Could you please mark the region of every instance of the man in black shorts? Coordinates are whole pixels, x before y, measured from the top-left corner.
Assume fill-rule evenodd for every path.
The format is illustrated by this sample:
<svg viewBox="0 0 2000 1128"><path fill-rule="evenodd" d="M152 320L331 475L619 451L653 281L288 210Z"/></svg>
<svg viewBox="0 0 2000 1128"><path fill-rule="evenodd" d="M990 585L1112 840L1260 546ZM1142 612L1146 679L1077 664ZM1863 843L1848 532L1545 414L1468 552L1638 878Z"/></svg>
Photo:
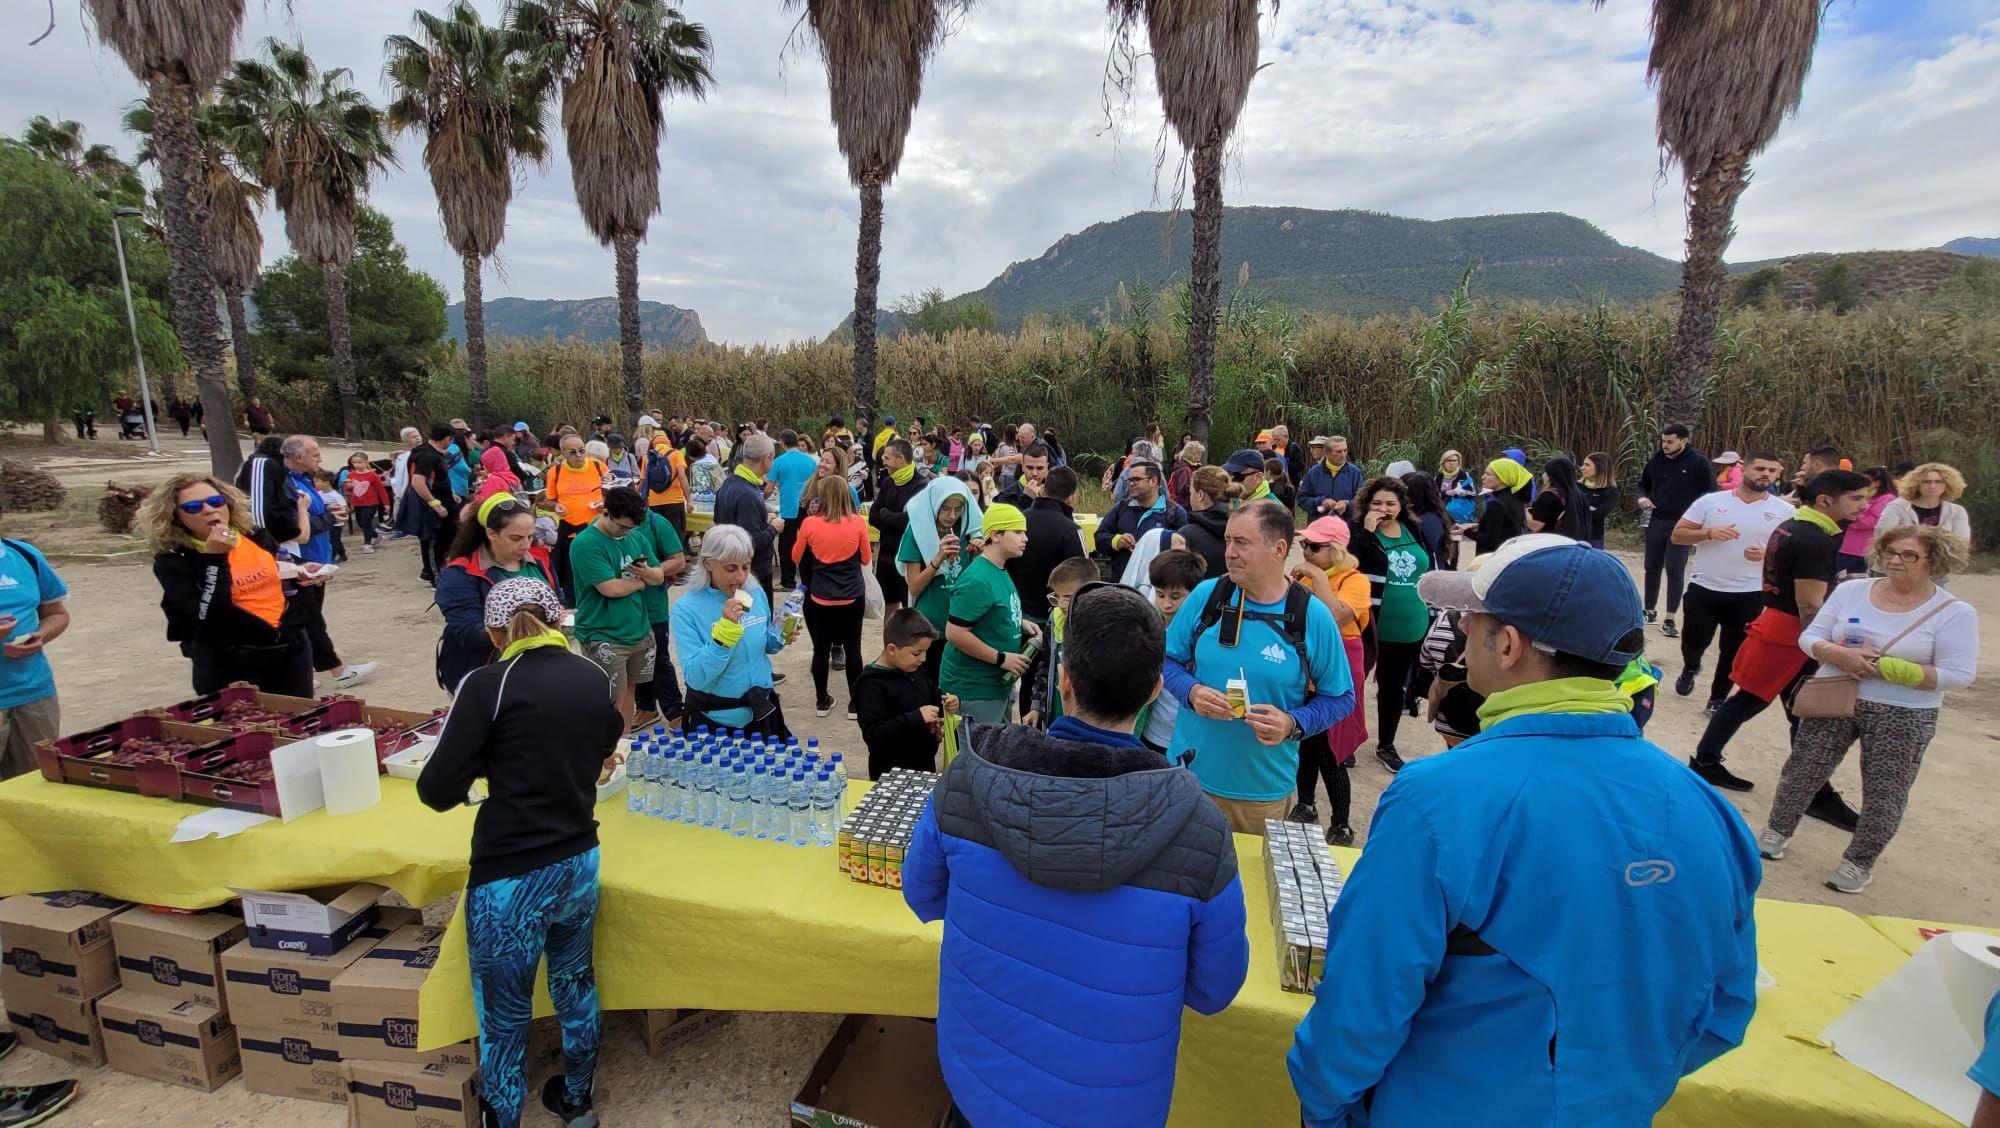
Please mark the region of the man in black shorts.
<svg viewBox="0 0 2000 1128"><path fill-rule="evenodd" d="M915 455L909 440L894 439L884 445L879 456L882 467L875 498L869 510L869 523L879 531L879 543L875 555L875 574L883 594L885 618L908 600L908 588L896 560L908 523L906 505L931 480L922 468L914 465Z"/></svg>

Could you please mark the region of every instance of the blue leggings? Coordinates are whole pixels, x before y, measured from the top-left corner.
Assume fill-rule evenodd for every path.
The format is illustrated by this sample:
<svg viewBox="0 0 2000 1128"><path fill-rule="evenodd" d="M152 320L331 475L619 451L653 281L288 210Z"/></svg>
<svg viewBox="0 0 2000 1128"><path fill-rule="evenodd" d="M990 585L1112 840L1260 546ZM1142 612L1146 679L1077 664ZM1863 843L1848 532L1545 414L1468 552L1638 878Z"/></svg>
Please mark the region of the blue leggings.
<svg viewBox="0 0 2000 1128"><path fill-rule="evenodd" d="M592 947L598 903L599 850L594 848L519 876L497 880L469 888L464 902L474 1002L480 1028L479 1045L483 1093L503 1128L518 1127L526 1098L524 1060L537 967L547 952L549 993L561 1025L568 1102L580 1103L591 1094L600 1036L600 1012L592 962Z"/></svg>

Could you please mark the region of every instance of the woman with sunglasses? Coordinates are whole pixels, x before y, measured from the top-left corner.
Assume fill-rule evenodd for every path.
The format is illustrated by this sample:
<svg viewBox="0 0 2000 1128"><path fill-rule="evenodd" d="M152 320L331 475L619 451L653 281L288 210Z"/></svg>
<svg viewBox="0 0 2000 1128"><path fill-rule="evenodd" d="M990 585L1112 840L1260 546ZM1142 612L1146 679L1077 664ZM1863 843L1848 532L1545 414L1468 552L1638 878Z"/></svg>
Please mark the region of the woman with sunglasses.
<svg viewBox="0 0 2000 1128"><path fill-rule="evenodd" d="M1301 743L1297 783L1299 800L1287 819L1298 822L1318 823L1315 800L1316 776L1324 779L1329 799L1329 819L1325 836L1330 845L1352 846L1350 769L1359 746L1368 739L1366 712L1359 699L1368 668L1363 637L1371 623L1374 599L1371 583L1348 550L1353 531L1345 520L1334 515L1318 518L1301 531L1300 542L1304 563L1292 569L1292 576L1333 612L1356 689L1355 709L1325 732L1308 735Z"/></svg>
<svg viewBox="0 0 2000 1128"><path fill-rule="evenodd" d="M445 622L436 657L436 674L439 686L454 695L466 675L494 660L496 650L487 631L484 616L485 599L496 583L509 579L528 577L555 587L555 573L549 550L534 543L535 517L532 505L508 493L496 493L479 502L470 519L463 522L450 548L447 565L439 571L435 600Z"/></svg>
<svg viewBox="0 0 2000 1128"><path fill-rule="evenodd" d="M233 682L248 681L264 692L306 697L313 695L314 671L307 631L308 607L293 598L299 585L314 583L308 576L281 574L276 543L266 531L252 528L248 503L242 493L206 474L180 474L159 487L142 504L136 522L155 552L152 571L160 583L168 636L193 661L192 682L196 694L210 694Z"/></svg>

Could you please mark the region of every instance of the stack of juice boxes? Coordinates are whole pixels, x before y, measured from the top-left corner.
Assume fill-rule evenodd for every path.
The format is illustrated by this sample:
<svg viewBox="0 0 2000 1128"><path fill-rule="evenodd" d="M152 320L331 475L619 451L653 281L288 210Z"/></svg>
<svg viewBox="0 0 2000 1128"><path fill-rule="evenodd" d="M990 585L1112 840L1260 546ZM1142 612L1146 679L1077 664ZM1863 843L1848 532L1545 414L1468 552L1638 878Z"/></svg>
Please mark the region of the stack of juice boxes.
<svg viewBox="0 0 2000 1128"><path fill-rule="evenodd" d="M1265 843L1266 875L1282 990L1313 994L1324 972L1329 912L1339 895L1343 879L1316 825L1267 819Z"/></svg>
<svg viewBox="0 0 2000 1128"><path fill-rule="evenodd" d="M894 768L877 781L840 826L836 842L838 866L855 882L896 889L902 888L902 864L917 821L921 817L938 777L936 773Z"/></svg>

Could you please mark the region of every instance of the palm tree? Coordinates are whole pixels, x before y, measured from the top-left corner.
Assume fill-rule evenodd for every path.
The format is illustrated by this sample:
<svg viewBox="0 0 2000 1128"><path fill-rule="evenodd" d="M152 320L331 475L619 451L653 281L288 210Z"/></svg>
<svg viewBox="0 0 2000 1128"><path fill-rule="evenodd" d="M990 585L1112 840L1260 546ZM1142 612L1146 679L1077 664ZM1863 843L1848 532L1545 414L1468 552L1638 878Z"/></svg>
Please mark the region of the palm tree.
<svg viewBox="0 0 2000 1128"><path fill-rule="evenodd" d="M1693 425L1698 421L1727 280L1723 256L1734 234L1733 212L1750 179L1750 162L1774 137L1784 120L1797 110L1815 47L1826 0L1654 0L1648 77L1658 88L1657 130L1660 147L1683 170L1689 222L1680 295L1681 306L1670 364L1664 418Z"/></svg>
<svg viewBox="0 0 2000 1128"><path fill-rule="evenodd" d="M491 416L483 317L482 265L503 239L516 157L541 164L547 152L543 110L557 60L552 44L518 28L488 27L467 0L452 0L442 16L419 10L414 17L419 38L400 35L387 37L385 75L394 96L385 113L391 131L422 130L427 138L424 160L436 193L447 241L462 255L465 323L471 406L475 426L487 426Z"/></svg>
<svg viewBox="0 0 2000 1128"><path fill-rule="evenodd" d="M144 188L133 166L124 161L111 146L101 143L85 145L82 124L73 120L54 121L38 114L28 122L20 138L23 145L36 155L65 167L106 204L112 206L138 206L144 202Z"/></svg>
<svg viewBox="0 0 2000 1128"><path fill-rule="evenodd" d="M359 393L351 346L351 329L346 297L345 268L354 253L357 210L373 174L395 161L381 111L351 85L346 67L321 71L302 48L267 38L262 60L238 60L221 85L217 114L229 148L257 168L260 181L274 193L293 251L321 271L329 322L329 334L345 437L352 442L360 439Z"/></svg>
<svg viewBox="0 0 2000 1128"><path fill-rule="evenodd" d="M207 245L210 206L193 119L195 103L212 88L227 68L244 14L244 0L82 0L100 35L144 84L157 114L156 134L162 185L162 209L169 260L173 318L181 351L192 367L207 420L213 473L232 478L243 457L232 424L235 415L226 386Z"/></svg>
<svg viewBox="0 0 2000 1128"><path fill-rule="evenodd" d="M1235 127L1258 65L1260 0L1107 0L1116 39L1122 46L1113 68L1113 83L1128 92L1135 77L1136 54L1130 38L1141 21L1145 24L1155 79L1168 122L1191 157L1194 197L1188 340L1189 398L1187 428L1199 441L1207 442L1214 396L1215 348L1220 309L1219 265L1222 216L1222 166L1225 147Z"/></svg>
<svg viewBox="0 0 2000 1128"><path fill-rule="evenodd" d="M861 192L853 329L853 375L856 419L865 434L876 410L877 324L884 186L896 174L920 94L925 67L942 40L952 9L968 8L972 0L912 0L893 4L876 0L787 0L788 7L804 7L806 20L827 68L832 116L838 145L846 159L850 180Z"/></svg>
<svg viewBox="0 0 2000 1128"><path fill-rule="evenodd" d="M223 292L229 317L238 388L246 403L257 391L254 343L249 330L245 297L260 273L263 242L257 217L267 193L250 172L244 171L237 156L224 149L223 129L213 100L203 102L195 116L195 131L200 144L201 167L208 187L211 205L207 241L211 274ZM149 101L143 99L125 113L124 128L142 138L137 158L141 164L158 159L153 143L154 114Z"/></svg>
<svg viewBox="0 0 2000 1128"><path fill-rule="evenodd" d="M711 40L704 26L690 22L664 0L520 0L512 10L510 26L536 34L560 49L561 113L577 202L592 233L615 252L626 409L637 413L643 400L642 347L638 307L637 246L660 207L659 145L664 126L663 98L676 92L702 99L711 83Z"/></svg>

